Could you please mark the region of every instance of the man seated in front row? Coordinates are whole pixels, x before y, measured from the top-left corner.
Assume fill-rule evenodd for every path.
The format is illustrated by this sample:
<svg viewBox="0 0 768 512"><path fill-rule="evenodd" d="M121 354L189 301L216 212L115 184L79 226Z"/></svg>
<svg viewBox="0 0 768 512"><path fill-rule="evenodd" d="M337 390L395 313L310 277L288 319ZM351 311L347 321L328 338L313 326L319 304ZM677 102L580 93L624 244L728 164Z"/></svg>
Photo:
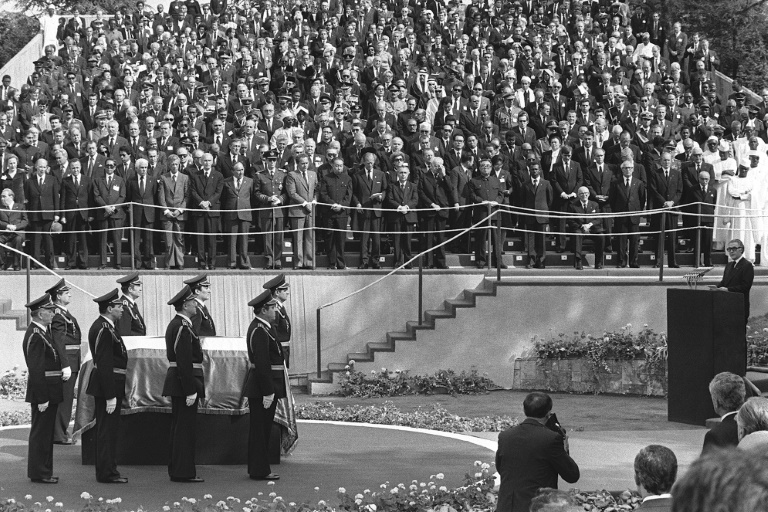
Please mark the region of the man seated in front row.
<svg viewBox="0 0 768 512"><path fill-rule="evenodd" d="M656 510L660 511L671 510L672 498L670 493L677 476L678 463L675 455L669 448L659 445L649 445L644 448L636 455L634 463L635 481L638 492L643 499L641 506L637 510Z"/></svg>
<svg viewBox="0 0 768 512"><path fill-rule="evenodd" d="M738 445L738 429L736 419L737 412L744 403L746 396L746 388L743 378L730 372L721 372L714 377L709 385L709 389L714 409L721 421L705 434L702 453L706 453L716 447L732 447Z"/></svg>
<svg viewBox="0 0 768 512"><path fill-rule="evenodd" d="M19 271L21 267L21 254L24 237L23 231L27 226L28 223L27 214L22 204L15 202L15 194L11 189L5 188L0 193L0 243L7 245L20 252L15 252L8 250L0 250L0 269L8 270L12 268L16 271Z"/></svg>

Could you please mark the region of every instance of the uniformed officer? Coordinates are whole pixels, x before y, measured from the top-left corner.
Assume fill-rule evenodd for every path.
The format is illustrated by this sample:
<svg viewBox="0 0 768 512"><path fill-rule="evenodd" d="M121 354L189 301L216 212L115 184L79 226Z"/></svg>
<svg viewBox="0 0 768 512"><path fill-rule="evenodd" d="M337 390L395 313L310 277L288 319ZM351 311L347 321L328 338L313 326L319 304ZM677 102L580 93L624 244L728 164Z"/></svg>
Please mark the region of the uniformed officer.
<svg viewBox="0 0 768 512"><path fill-rule="evenodd" d="M46 291L56 306L54 316L50 328L50 333L56 349L63 363L63 374L69 373L70 377L63 383L63 400L58 409L54 433L54 444L70 445L74 443L68 431L75 391L80 365L80 349L82 333L76 318L68 311L67 306L71 303L72 297L70 289L63 278Z"/></svg>
<svg viewBox="0 0 768 512"><path fill-rule="evenodd" d="M142 282L140 281L138 271L117 280L121 287L122 296L120 299L123 305L123 314L117 325L117 330L121 336L146 336L146 324L140 312L136 300L142 295Z"/></svg>
<svg viewBox="0 0 768 512"><path fill-rule="evenodd" d="M128 358L127 351L117 327L124 312L123 301L117 289L93 300L98 304L100 316L94 322L89 331L88 340L93 359L93 369L90 376L86 392L95 398L96 430L96 457L95 468L97 481L103 483L127 483L127 478L121 476L117 469L116 458L116 451L119 432L121 404L125 394L126 372Z"/></svg>
<svg viewBox="0 0 768 512"><path fill-rule="evenodd" d="M291 329L290 319L285 306L290 294L289 286L286 282L284 274L281 274L262 285L264 289L268 289L276 300L276 316L274 322L277 340L281 345L284 356L286 367L289 368Z"/></svg>
<svg viewBox="0 0 768 512"><path fill-rule="evenodd" d="M188 286L184 286L181 291L167 303L176 309L176 315L171 321L165 333L165 337L169 367L162 392L163 396L171 396L172 406L171 441L169 467L169 475L172 482L203 482L204 480L196 475L195 461L196 419L199 399L204 398L203 350L192 320L197 308L194 292Z"/></svg>
<svg viewBox="0 0 768 512"><path fill-rule="evenodd" d="M194 314L191 318L197 334L202 337L212 336L216 336L216 328L213 319L204 302L210 300L210 282L204 274L184 281L184 284L189 286L195 297L196 309Z"/></svg>
<svg viewBox="0 0 768 512"><path fill-rule="evenodd" d="M31 404L31 424L28 448L28 476L33 482L51 484L58 483L58 477L53 476L53 438L58 406L63 401L63 384L62 359L47 331L54 317L56 307L51 300L49 294L45 295L25 305L30 309L32 320L25 334L23 342L23 351L28 370L28 379L25 401Z"/></svg>
<svg viewBox="0 0 768 512"><path fill-rule="evenodd" d="M248 329L246 338L250 367L244 391L249 400L250 417L248 451L248 473L252 480L277 480L280 476L272 472L269 463L269 450L270 436L278 398L286 398L284 359L280 343L275 338L275 322L277 301L269 290L265 290L247 304L253 308L255 316Z"/></svg>

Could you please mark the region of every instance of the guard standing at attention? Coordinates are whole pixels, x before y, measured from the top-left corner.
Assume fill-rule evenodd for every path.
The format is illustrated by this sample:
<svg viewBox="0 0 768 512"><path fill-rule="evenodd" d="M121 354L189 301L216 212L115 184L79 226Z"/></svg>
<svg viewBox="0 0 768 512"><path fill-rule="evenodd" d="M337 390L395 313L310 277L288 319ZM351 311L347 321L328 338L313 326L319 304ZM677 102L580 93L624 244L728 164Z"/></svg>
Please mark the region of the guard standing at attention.
<svg viewBox="0 0 768 512"><path fill-rule="evenodd" d="M167 303L175 308L176 314L167 327L165 337L169 367L162 394L171 397L172 405L172 412L170 457L168 470L171 481L200 483L205 480L197 476L195 464L196 420L199 400L205 397L203 366L202 368L203 354L201 343L191 318L195 313L197 306L195 295L189 286L185 286Z"/></svg>
<svg viewBox="0 0 768 512"><path fill-rule="evenodd" d="M116 280L121 286L123 310L123 314L117 325L117 330L121 336L146 336L146 324L140 312L136 300L142 295L142 282L140 281L138 271Z"/></svg>
<svg viewBox="0 0 768 512"><path fill-rule="evenodd" d="M128 483L127 478L121 476L117 469L116 454L120 423L120 413L126 385L126 371L128 359L127 351L121 336L116 327L120 320L121 316L125 315L123 301L117 289L93 300L98 304L100 316L92 325L89 331L88 340L94 363L86 391L90 395L95 398L96 434L96 449L95 468L97 481L101 483Z"/></svg>
<svg viewBox="0 0 768 512"><path fill-rule="evenodd" d="M286 367L290 368L290 355L291 323L285 306L290 294L289 285L286 281L285 274L281 274L262 285L263 288L270 290L272 296L276 301L276 314L273 323L275 330L275 335L282 348Z"/></svg>
<svg viewBox="0 0 768 512"><path fill-rule="evenodd" d="M269 448L272 426L278 399L286 397L284 357L280 343L276 340L274 324L277 302L269 290L265 290L247 304L252 308L255 316L248 329L246 338L250 367L245 386L245 394L249 400L250 419L248 447L248 473L252 480L277 480L280 476L272 472L269 463Z"/></svg>
<svg viewBox="0 0 768 512"><path fill-rule="evenodd" d="M65 373L70 372L70 377L63 383L63 400L58 409L56 423L54 431L54 444L69 445L73 444L72 436L68 432L75 391L81 360L80 353L82 333L77 320L67 309L72 300L71 290L66 284L63 278L46 291L56 306L55 313L50 328L50 333L56 349L65 365L61 370Z"/></svg>
<svg viewBox="0 0 768 512"><path fill-rule="evenodd" d="M27 304L31 314L32 320L25 334L23 342L23 351L28 370L28 379L25 401L31 404L31 424L28 447L28 476L34 483L58 484L58 477L53 476L53 436L58 406L63 398L63 382L62 360L47 332L55 314L55 307L49 295L45 295Z"/></svg>
<svg viewBox="0 0 768 512"><path fill-rule="evenodd" d="M204 302L210 300L210 282L205 275L201 275L183 282L188 286L195 296L196 309L195 313L191 318L195 328L197 335L201 337L216 336L216 328L213 319Z"/></svg>

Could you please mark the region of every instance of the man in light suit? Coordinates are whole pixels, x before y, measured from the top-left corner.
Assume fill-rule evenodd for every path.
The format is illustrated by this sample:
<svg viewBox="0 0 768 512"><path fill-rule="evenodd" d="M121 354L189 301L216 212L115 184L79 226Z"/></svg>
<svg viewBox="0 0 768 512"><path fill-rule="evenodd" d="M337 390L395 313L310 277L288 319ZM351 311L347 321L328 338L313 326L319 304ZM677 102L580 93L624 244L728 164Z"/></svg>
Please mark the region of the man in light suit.
<svg viewBox="0 0 768 512"><path fill-rule="evenodd" d="M54 254L53 241L50 231L52 223L59 221L60 199L59 183L54 176L48 173L49 168L47 160L41 158L35 162L34 167L35 172L25 183L24 189L25 209L29 211L28 217L30 225L30 230L36 232L32 235L33 243L33 257L44 263L51 268L56 268ZM43 241L45 245L45 259L42 258L41 248Z"/></svg>
<svg viewBox="0 0 768 512"><path fill-rule="evenodd" d="M0 242L13 248L21 252L24 239L24 235L23 230L27 227L28 223L27 214L23 207L23 205L14 201L15 195L11 189L6 188L0 191ZM21 254L15 253L2 249L0 252L0 269L8 270L12 268L16 271L19 271L21 267ZM12 263L7 262L6 258L12 256Z"/></svg>
<svg viewBox="0 0 768 512"><path fill-rule="evenodd" d="M122 260L122 249L121 245L122 229L125 217L125 211L122 205L126 198L126 185L124 180L115 173L116 163L114 159L108 157L105 166L106 175L96 180L94 184L94 203L98 208L95 217L100 230L110 229L100 233L100 269L107 269L107 238L111 236L114 248L114 268L120 271Z"/></svg>
<svg viewBox="0 0 768 512"><path fill-rule="evenodd" d="M93 206L93 180L83 175L81 171L82 166L80 161L74 159L69 162L70 175L63 179L61 185L61 194L62 222L67 231L67 249L68 257L67 270L76 268L87 269L89 254L87 238L89 222L93 220L93 210L85 209Z"/></svg>
<svg viewBox="0 0 768 512"><path fill-rule="evenodd" d="M641 506L635 510L645 511L668 512L672 511L672 497L670 493L677 476L678 463L673 451L663 445L650 445L643 448L635 457L634 464L635 482L637 486L638 492L643 499Z"/></svg>
<svg viewBox="0 0 768 512"><path fill-rule="evenodd" d="M165 233L165 243L167 251L166 258L166 268L170 269L174 267L180 270L184 270L184 241L183 232L187 217L186 213L190 184L188 176L180 172L181 162L178 156L171 154L168 158L169 172L160 176L159 182L158 203L162 208L162 227Z"/></svg>
<svg viewBox="0 0 768 512"><path fill-rule="evenodd" d="M361 269L369 267L379 270L381 220L383 203L386 196L387 186L387 180L382 171L374 167L375 154L371 149L366 149L363 158L363 169L358 173L354 175L352 181L353 195L351 204L356 207L357 227L361 232Z"/></svg>
<svg viewBox="0 0 768 512"><path fill-rule="evenodd" d="M254 183L251 178L244 176L246 166L241 162L236 162L233 168L233 176L224 180L221 198L222 209L228 211L223 213L224 231L228 233L229 261L229 268L251 269L248 253L248 236L252 221L252 199L254 195Z"/></svg>
<svg viewBox="0 0 768 512"><path fill-rule="evenodd" d="M264 234L264 255L266 259L265 269L282 269L283 226L284 228L285 209L280 207L286 204L289 200L285 187L286 171L276 168L277 158L277 150L270 150L264 153L264 159L266 163L266 168L254 176L254 191L258 204L262 208L259 212L260 229Z"/></svg>
<svg viewBox="0 0 768 512"><path fill-rule="evenodd" d="M149 270L155 269L153 240L155 232L144 230L154 228L155 218L155 209L158 186L158 177L148 175L148 163L146 159L140 158L135 162L136 174L129 181L127 185L127 201L133 203L133 226L137 228L134 238L134 249L135 265L137 269L141 269L143 264Z"/></svg>
<svg viewBox="0 0 768 512"><path fill-rule="evenodd" d="M192 175L190 181L190 191L191 203L195 208L195 230L199 233L197 237L198 259L198 270L214 270L216 254L216 234L220 228L219 218L220 220L221 197L224 179L221 173L212 169L213 163L213 156L209 153L205 153L202 158L203 172Z"/></svg>
<svg viewBox="0 0 768 512"><path fill-rule="evenodd" d="M388 221L392 231L404 233L394 235L395 269L411 258L411 234L418 219L416 209L418 205L418 193L416 185L409 180L410 169L407 163L402 163L396 171L397 175L397 181L391 184L384 205L389 209L388 216ZM408 263L403 267L407 269L412 268L412 264Z"/></svg>
<svg viewBox="0 0 768 512"><path fill-rule="evenodd" d="M292 228L298 230L294 234L294 268L314 269L314 224L313 211L315 207L318 194L317 173L309 169L309 157L301 154L298 158L298 165L297 170L289 173L285 181L285 187L292 207L288 209L288 214L292 222Z"/></svg>

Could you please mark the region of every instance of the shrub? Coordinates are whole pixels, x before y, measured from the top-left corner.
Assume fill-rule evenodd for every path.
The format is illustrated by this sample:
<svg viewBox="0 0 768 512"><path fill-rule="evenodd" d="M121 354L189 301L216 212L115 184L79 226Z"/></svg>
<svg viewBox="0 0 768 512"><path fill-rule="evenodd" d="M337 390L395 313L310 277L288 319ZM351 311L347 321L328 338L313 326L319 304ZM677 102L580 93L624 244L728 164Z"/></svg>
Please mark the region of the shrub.
<svg viewBox="0 0 768 512"><path fill-rule="evenodd" d="M392 371L382 368L379 372L372 370L369 375L354 370L354 361L350 361L346 371L341 377L340 390L333 394L341 396L349 396L365 398L397 396L419 394L429 395L441 391L453 395L487 393L489 389L496 387L490 379L481 375L474 369L469 372L463 371L458 374L452 370L440 370L431 376L410 376L407 371L396 370Z"/></svg>

